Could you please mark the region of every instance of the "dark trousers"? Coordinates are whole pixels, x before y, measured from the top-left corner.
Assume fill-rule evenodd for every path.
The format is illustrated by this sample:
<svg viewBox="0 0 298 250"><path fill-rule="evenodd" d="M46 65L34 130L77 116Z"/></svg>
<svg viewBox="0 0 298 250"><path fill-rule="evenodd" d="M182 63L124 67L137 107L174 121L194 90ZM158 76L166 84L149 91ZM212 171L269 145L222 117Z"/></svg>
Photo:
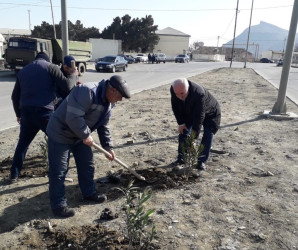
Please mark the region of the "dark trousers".
<svg viewBox="0 0 298 250"><path fill-rule="evenodd" d="M201 146L203 146L203 150L200 155L198 159L198 163L207 161L209 157L211 146L212 148L212 143L214 134L212 132L208 127L204 127L203 135L202 138L201 142ZM183 154L182 149L185 142L188 136L190 136L192 128L190 127L187 132L185 129L183 132L183 134L179 134L178 139L179 142L178 147L178 161L182 161L183 159Z"/></svg>
<svg viewBox="0 0 298 250"><path fill-rule="evenodd" d="M65 144L59 143L55 141L50 137L48 139L48 147L49 169L49 189L51 208L55 209L67 206L67 200L65 194L65 185L64 183L66 175L68 171L70 152L72 152L76 163L79 185L83 196L86 197L91 196L96 192L94 180L94 168L93 153L91 147L84 145L82 141L78 143L74 144Z"/></svg>
<svg viewBox="0 0 298 250"><path fill-rule="evenodd" d="M19 176L23 166L23 162L25 158L28 148L30 144L38 132L41 130L46 134L46 129L50 116L53 111L44 108L38 107L25 107L21 109L20 131L18 143L14 155L12 165L10 171L10 178L16 178Z"/></svg>

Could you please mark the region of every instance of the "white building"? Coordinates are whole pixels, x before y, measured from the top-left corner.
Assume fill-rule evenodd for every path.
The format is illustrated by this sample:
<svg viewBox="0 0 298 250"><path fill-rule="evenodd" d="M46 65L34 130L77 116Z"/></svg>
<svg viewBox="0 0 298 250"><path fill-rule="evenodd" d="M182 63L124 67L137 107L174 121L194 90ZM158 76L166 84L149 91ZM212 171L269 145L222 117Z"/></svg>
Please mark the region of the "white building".
<svg viewBox="0 0 298 250"><path fill-rule="evenodd" d="M4 44L5 40L2 34L0 32L0 59L4 58L3 57L2 55L4 54Z"/></svg>
<svg viewBox="0 0 298 250"><path fill-rule="evenodd" d="M188 52L189 48L189 43L190 35L186 34L182 32L169 27L166 28L161 30L156 31L156 33L159 37L160 39L158 43L155 47L153 53L160 52L165 53L168 59L173 58L179 54L183 54Z"/></svg>
<svg viewBox="0 0 298 250"><path fill-rule="evenodd" d="M10 37L21 36L29 36L31 35L31 31L26 29L12 29L4 28L0 28L0 32L6 40L7 42Z"/></svg>
<svg viewBox="0 0 298 250"><path fill-rule="evenodd" d="M121 40L103 39L94 38L90 38L89 41L92 45L92 60L109 55L116 55L121 54L122 48L122 42Z"/></svg>

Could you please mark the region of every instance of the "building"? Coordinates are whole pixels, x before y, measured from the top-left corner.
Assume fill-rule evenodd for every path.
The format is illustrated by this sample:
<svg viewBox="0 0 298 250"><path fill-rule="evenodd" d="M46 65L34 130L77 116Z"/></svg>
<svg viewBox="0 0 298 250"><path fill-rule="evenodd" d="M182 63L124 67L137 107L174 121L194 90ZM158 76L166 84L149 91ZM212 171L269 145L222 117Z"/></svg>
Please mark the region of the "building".
<svg viewBox="0 0 298 250"><path fill-rule="evenodd" d="M166 54L167 58L169 59L173 58L179 54L183 54L188 52L189 48L189 43L190 35L186 34L182 32L169 27L166 28L161 30L156 31L156 33L159 37L160 39L158 43L155 47L153 53L161 52L165 54Z"/></svg>
<svg viewBox="0 0 298 250"><path fill-rule="evenodd" d="M4 28L0 28L0 33L1 33L7 42L10 37L19 36L29 36L31 35L31 31L26 29L12 29Z"/></svg>
<svg viewBox="0 0 298 250"><path fill-rule="evenodd" d="M4 44L5 40L4 36L0 33L0 59L3 59L4 51Z"/></svg>
<svg viewBox="0 0 298 250"><path fill-rule="evenodd" d="M105 39L99 38L90 38L89 41L92 45L92 60L109 55L116 55L121 54L122 50L122 41L120 40Z"/></svg>

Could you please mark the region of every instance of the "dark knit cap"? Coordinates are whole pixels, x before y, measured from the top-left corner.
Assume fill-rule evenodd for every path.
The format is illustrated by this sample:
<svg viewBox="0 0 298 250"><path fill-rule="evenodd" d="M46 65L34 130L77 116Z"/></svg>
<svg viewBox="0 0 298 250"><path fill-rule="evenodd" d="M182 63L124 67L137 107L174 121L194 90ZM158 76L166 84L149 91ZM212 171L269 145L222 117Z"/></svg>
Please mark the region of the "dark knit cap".
<svg viewBox="0 0 298 250"><path fill-rule="evenodd" d="M69 67L71 68L72 66L71 65L71 61L75 61L75 58L72 56L68 55L64 57L64 64L65 64Z"/></svg>
<svg viewBox="0 0 298 250"><path fill-rule="evenodd" d="M41 59L39 58L46 60L48 62L50 62L50 59L46 52L40 52L36 55L35 60L37 59Z"/></svg>

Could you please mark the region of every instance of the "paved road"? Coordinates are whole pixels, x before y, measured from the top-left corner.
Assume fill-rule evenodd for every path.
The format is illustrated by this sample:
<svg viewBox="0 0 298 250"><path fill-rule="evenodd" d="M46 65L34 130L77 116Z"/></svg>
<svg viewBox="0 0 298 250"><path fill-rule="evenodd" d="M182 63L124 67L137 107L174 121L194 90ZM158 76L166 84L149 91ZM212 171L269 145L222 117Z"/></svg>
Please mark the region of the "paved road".
<svg viewBox="0 0 298 250"><path fill-rule="evenodd" d="M212 69L231 66L229 62L215 62L192 62L188 64L165 63L167 64L130 64L126 72L117 72L117 74L122 75L129 84L132 94L137 93L144 90L170 83L175 79L182 77L188 77L208 71ZM11 99L10 99L15 80L14 72L0 72L0 131L12 127L17 126L15 115L12 106ZM281 67L277 67L273 64L248 63L246 68L254 68L258 74L262 75L266 79L278 88L282 69ZM289 78L287 95L298 104L298 68L291 68ZM93 65L89 65L88 71L84 76L79 79L83 82L98 81L111 77L111 73L100 73L96 72ZM232 67L238 67L243 68L244 64L237 62L233 62Z"/></svg>

